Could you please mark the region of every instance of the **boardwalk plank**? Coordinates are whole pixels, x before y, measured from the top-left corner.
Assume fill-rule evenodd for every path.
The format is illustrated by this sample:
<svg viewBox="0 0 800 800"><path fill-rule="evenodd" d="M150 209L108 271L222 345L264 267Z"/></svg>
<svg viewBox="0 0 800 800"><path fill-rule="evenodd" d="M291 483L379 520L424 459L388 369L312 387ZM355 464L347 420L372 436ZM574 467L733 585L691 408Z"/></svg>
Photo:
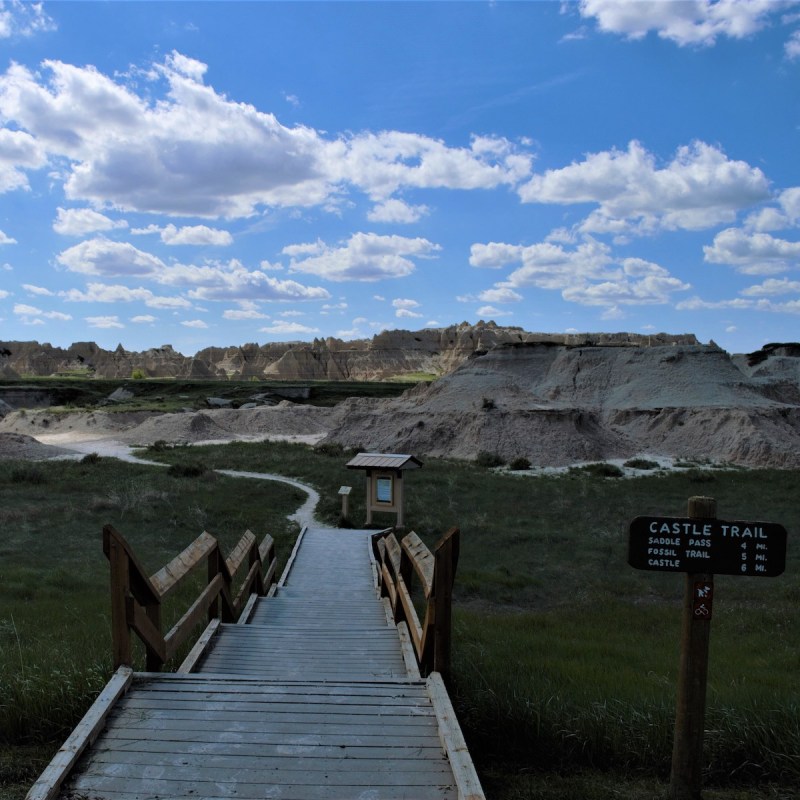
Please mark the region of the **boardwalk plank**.
<svg viewBox="0 0 800 800"><path fill-rule="evenodd" d="M65 789L63 800L80 796L111 800L163 800L167 798L325 800L455 800L460 797L458 780L478 799L464 770L467 756L452 728L453 720L431 704L430 689L404 656L400 634L388 618L374 586L374 562L370 547L372 531L305 530L272 596L253 601L247 624L216 624L199 658L186 661L191 674L136 674L127 695L115 705L106 720L107 727L93 749L86 753ZM442 742L453 745L460 773L456 776ZM444 717L449 730L439 729Z"/></svg>

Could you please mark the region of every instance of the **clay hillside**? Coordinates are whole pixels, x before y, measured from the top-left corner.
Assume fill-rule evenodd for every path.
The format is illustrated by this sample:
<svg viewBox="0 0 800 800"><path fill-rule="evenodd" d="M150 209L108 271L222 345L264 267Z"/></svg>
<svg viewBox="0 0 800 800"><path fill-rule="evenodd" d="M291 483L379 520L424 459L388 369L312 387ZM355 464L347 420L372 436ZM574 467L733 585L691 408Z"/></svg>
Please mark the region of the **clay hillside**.
<svg viewBox="0 0 800 800"><path fill-rule="evenodd" d="M35 342L0 341L0 377L11 378L23 376L84 375L102 378L129 378L136 372L151 378L310 380L388 380L413 375L439 376L450 372L473 354L486 351L500 344L538 341L565 344L593 343L598 344L696 343L695 336L641 336L634 334L534 334L515 327L501 327L492 322L474 325L464 324L438 329L427 329L415 332L400 330L383 332L368 340L344 341L332 338L305 343L248 344L240 347L216 347L203 350L190 357L177 352L169 345L140 352L127 351L120 345L113 351L105 350L92 342L78 342L65 349Z"/></svg>
<svg viewBox="0 0 800 800"><path fill-rule="evenodd" d="M659 344L652 346L573 346L536 342L503 344L483 355L476 355L447 376L427 386L416 387L394 401L349 400L335 408L327 440L367 450L414 453L471 459L481 452L496 454L506 461L522 456L536 465L561 466L577 462L631 457L647 453L675 458L706 459L750 466L800 467L800 345L773 345L749 357L734 359L714 344Z"/></svg>
<svg viewBox="0 0 800 800"><path fill-rule="evenodd" d="M6 376L48 375L81 370L96 376L129 377L135 368L154 376L319 380L330 379L367 380L439 375L432 383L420 383L394 400L350 398L331 410L286 401L272 407L213 409L196 413L152 414L136 419L103 411L55 417L44 412L50 434L57 423L67 431L84 422L107 437L135 443L288 436L337 442L349 448L470 459L485 451L507 462L520 457L542 467L647 455L690 460L706 459L746 466L800 467L800 344L771 344L748 356L732 356L713 344L700 344L693 335L578 334L570 335L533 334L488 323L435 330L386 332L368 341L344 343L337 340L206 350L189 359L167 347L145 353L107 352L90 343L63 350L33 343L0 342L0 368ZM40 431L37 414L5 413L0 431L35 436ZM135 392L136 381L127 384Z"/></svg>

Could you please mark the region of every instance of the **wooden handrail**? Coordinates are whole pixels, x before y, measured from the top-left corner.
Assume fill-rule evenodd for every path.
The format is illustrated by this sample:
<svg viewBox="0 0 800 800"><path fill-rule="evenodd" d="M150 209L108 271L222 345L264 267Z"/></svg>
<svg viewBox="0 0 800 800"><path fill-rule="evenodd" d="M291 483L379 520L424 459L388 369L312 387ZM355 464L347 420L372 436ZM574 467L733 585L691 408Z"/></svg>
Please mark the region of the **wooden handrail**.
<svg viewBox="0 0 800 800"><path fill-rule="evenodd" d="M145 646L147 671L159 671L165 662L175 655L194 629L207 616L231 623L238 618L251 593L263 595L275 581L277 563L273 538L267 534L259 546L254 534L248 529L226 559L222 555L217 539L205 531L181 553L152 576L147 575L141 563L124 537L110 525L103 527L103 550L110 563L111 578L112 633L114 668L132 665L132 633L136 634ZM161 613L162 603L203 560L208 564L208 583L178 622L165 635L162 630ZM232 597L233 581L246 564L248 571L236 596Z"/></svg>
<svg viewBox="0 0 800 800"><path fill-rule="evenodd" d="M425 675L435 671L441 673L445 680L449 680L451 653L451 618L452 590L459 554L460 533L458 528L452 528L438 541L432 553L415 532L411 532L399 542L393 532L385 531L373 536L373 547L378 565L379 581L382 596L387 597L396 623L405 623L420 670ZM426 605L424 618L421 623L412 598L412 584L415 576L419 582Z"/></svg>

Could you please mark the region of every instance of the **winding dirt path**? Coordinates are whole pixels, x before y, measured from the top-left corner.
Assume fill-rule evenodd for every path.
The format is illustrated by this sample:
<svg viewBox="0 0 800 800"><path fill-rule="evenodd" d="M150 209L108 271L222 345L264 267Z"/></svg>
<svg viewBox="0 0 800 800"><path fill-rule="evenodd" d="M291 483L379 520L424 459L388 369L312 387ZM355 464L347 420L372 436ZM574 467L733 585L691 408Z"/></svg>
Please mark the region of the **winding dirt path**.
<svg viewBox="0 0 800 800"><path fill-rule="evenodd" d="M54 435L36 437L39 441L73 451L70 455L59 455L55 459L75 459L94 452L103 457L111 457L131 463L163 467L168 466L160 462L144 459L134 454L132 446L116 440L102 438L96 439L75 437L68 434L52 434ZM220 469L215 471L230 477L275 481L288 484L305 492L308 496L304 504L287 518L298 523L301 528L322 524L315 516L315 510L320 501L319 493L312 487L299 481L278 474ZM213 444L224 444L220 440Z"/></svg>

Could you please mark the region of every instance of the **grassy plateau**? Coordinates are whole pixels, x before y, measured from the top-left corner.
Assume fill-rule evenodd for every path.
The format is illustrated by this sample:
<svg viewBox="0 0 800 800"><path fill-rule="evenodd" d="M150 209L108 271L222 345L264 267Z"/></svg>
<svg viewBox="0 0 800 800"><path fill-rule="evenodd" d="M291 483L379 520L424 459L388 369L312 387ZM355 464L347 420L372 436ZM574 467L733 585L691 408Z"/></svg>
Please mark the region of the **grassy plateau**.
<svg viewBox="0 0 800 800"><path fill-rule="evenodd" d="M628 524L637 515L684 516L690 495L715 496L720 518L777 521L790 531L786 573L778 578L716 577L706 720L704 797L714 800L797 797L800 792L800 546L800 472L692 469L667 473L652 469L625 480L586 470L551 476L493 470L471 464L425 459L424 469L406 476L406 522L431 545L452 524L462 530L461 557L456 578L453 698L476 765L490 800L642 798L666 798L672 743L683 575L632 570L626 563ZM110 675L108 572L101 546L101 526L110 522L126 536L153 572L206 529L231 546L246 529L276 537L279 557L286 558L297 530L286 518L304 499L292 486L219 476L213 468L281 473L316 486L323 498L317 514L331 526L339 523L339 486L352 484L351 519L358 526L364 518L362 474L345 469L349 454L333 446L314 450L303 445L238 443L223 446L160 448L146 457L181 466L171 471L102 459L80 462L0 463L0 798L20 798Z"/></svg>

